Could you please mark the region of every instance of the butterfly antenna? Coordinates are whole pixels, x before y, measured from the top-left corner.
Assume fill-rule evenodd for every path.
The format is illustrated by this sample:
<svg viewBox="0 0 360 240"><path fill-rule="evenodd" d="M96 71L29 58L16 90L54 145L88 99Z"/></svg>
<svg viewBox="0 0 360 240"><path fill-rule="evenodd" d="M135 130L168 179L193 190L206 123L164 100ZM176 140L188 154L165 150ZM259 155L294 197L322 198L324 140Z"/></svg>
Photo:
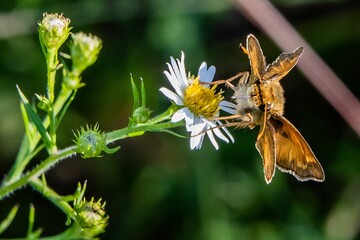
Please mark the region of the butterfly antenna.
<svg viewBox="0 0 360 240"><path fill-rule="evenodd" d="M248 55L248 51L247 50L242 44L243 43L240 43L240 47L245 54Z"/></svg>

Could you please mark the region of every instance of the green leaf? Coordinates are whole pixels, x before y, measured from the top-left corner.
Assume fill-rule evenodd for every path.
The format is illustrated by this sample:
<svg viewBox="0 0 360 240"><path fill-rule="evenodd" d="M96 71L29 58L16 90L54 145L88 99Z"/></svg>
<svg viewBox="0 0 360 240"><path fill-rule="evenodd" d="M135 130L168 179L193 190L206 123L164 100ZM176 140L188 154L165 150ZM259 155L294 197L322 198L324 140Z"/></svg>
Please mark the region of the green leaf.
<svg viewBox="0 0 360 240"><path fill-rule="evenodd" d="M51 141L50 137L43 124L40 118L31 105L25 96L21 91L19 87L17 86L18 91L22 102L25 108L25 109L30 121L35 125L38 130L43 141L47 149L51 149L52 144Z"/></svg>
<svg viewBox="0 0 360 240"><path fill-rule="evenodd" d="M20 107L22 115L24 125L25 129L25 133L30 142L32 141L32 138L33 134L32 134L29 119L25 108L23 103L21 101L20 106Z"/></svg>
<svg viewBox="0 0 360 240"><path fill-rule="evenodd" d="M137 88L133 80L132 74L129 76L131 77L131 81L133 96L134 100L133 107L133 112L139 107L140 107L139 93Z"/></svg>
<svg viewBox="0 0 360 240"><path fill-rule="evenodd" d="M18 210L19 206L20 205L15 205L11 210L4 220L0 223L0 234L1 234L6 230L13 220Z"/></svg>
<svg viewBox="0 0 360 240"><path fill-rule="evenodd" d="M140 78L141 82L141 105L142 107L146 107L146 94L144 82L142 78Z"/></svg>
<svg viewBox="0 0 360 240"><path fill-rule="evenodd" d="M108 154L112 154L116 152L120 149L120 146L113 148L106 147L103 151Z"/></svg>
<svg viewBox="0 0 360 240"><path fill-rule="evenodd" d="M42 230L40 229L35 230L37 231L33 231L33 226L35 219L35 209L33 205L34 204L30 204L29 219L29 223L27 235L27 239L38 239L40 236L42 232Z"/></svg>

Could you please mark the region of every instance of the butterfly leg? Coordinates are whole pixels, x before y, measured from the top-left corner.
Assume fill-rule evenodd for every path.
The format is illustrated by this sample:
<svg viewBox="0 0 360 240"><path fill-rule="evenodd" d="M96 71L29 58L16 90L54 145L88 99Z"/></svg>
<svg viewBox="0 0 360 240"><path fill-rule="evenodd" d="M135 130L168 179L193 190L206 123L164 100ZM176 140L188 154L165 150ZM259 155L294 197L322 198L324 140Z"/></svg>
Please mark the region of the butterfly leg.
<svg viewBox="0 0 360 240"><path fill-rule="evenodd" d="M212 84L210 85L219 84L224 84L228 87L229 87L234 90L237 88L231 83L231 82L235 80L236 79L240 78L239 80L239 84L242 83L246 83L248 78L249 74L248 72L240 72L234 76L224 80L217 80L209 84Z"/></svg>

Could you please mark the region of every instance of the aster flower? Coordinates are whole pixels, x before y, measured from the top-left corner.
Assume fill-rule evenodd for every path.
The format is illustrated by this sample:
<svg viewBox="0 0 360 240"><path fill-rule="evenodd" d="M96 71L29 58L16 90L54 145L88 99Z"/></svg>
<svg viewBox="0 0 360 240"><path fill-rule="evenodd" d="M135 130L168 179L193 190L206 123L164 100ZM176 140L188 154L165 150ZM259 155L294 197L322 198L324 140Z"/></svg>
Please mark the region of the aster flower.
<svg viewBox="0 0 360 240"><path fill-rule="evenodd" d="M177 105L181 107L172 117L171 121L174 122L185 120L187 131L191 133L190 144L191 149L200 149L202 145L205 135L207 135L215 148L219 149L215 136L228 143L230 139L233 143L235 141L229 131L224 127L222 122L216 119L220 114L220 109L231 114L235 114L235 104L223 100L222 92L215 92L216 85L205 84L207 83L211 83L215 74L215 67L211 65L208 69L205 62L202 63L199 69L197 77L186 75L184 63L184 54L182 51L181 60L171 57L170 59L171 63L167 63L169 70L164 72L175 91L174 92L166 88L161 88L160 91L167 97Z"/></svg>

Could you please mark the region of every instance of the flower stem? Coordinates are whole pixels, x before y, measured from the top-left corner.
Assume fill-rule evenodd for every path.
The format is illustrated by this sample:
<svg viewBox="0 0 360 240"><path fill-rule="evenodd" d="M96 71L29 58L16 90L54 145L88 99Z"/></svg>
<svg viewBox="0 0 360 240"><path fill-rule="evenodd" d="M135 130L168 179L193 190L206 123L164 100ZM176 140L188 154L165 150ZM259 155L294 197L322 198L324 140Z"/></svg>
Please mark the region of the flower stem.
<svg viewBox="0 0 360 240"><path fill-rule="evenodd" d="M169 122L165 122L152 125L145 124L143 125L139 125L131 127L120 129L107 133L106 136L107 137L106 144L111 143L124 138L130 137L129 135L133 133L140 132L159 132L166 129L178 127L184 125L184 122L180 121L180 122L175 123L168 121ZM137 136L135 135L130 135L133 136Z"/></svg>
<svg viewBox="0 0 360 240"><path fill-rule="evenodd" d="M54 51L49 51L47 57L46 55L47 69L47 76L48 92L47 92L49 103L50 101L51 107L49 111L48 110L48 114L50 121L50 136L52 145L50 150L49 148L49 153L54 153L57 151L56 142L56 115L54 110L55 88L55 81L56 73L58 62L58 54L57 49Z"/></svg>
<svg viewBox="0 0 360 240"><path fill-rule="evenodd" d="M6 196L12 192L24 186L30 182L36 182L38 177L42 174L49 170L53 165L64 159L76 154L76 150L77 146L73 145L61 151L59 151L55 154L49 157L43 161L36 167L31 171L25 175L14 181L7 184L3 184L3 186L0 190L0 200ZM107 138L106 143L108 144L116 141L122 139L137 135L131 135L132 133L141 132L160 132L170 128L172 128L185 125L182 121L175 123L169 121L151 125L146 124L130 127L128 127L110 132L106 134ZM39 187L38 185L34 187Z"/></svg>
<svg viewBox="0 0 360 240"><path fill-rule="evenodd" d="M3 186L8 185L18 179L27 165L30 161L36 154L33 154L39 152L31 148L31 146L36 146L41 138L39 133L35 134L32 139L32 144L29 144L29 141L26 135L24 135L19 151L14 164L2 183ZM59 112L60 112L64 105L67 101L74 91L66 88L62 88L60 92L53 105L53 113L56 117ZM43 121L44 128L48 128L50 123L50 119L48 115ZM56 123L59 125L59 121ZM43 144L42 146L41 148L43 148Z"/></svg>
<svg viewBox="0 0 360 240"><path fill-rule="evenodd" d="M1 188L0 189L0 199L4 198L6 196L17 189L27 184L30 180L35 179L48 170L56 163L75 154L76 152L75 153L76 146L72 146L70 147L65 149L61 151L57 152L58 153L49 157L43 161L36 167L31 171L22 177L8 185Z"/></svg>
<svg viewBox="0 0 360 240"><path fill-rule="evenodd" d="M32 178L30 181L30 185L36 190L46 197L55 205L60 209L66 214L66 216L70 217L75 220L74 212L73 208L71 206L68 202L64 201L61 196L57 194L54 190L50 188L46 185L38 178Z"/></svg>

